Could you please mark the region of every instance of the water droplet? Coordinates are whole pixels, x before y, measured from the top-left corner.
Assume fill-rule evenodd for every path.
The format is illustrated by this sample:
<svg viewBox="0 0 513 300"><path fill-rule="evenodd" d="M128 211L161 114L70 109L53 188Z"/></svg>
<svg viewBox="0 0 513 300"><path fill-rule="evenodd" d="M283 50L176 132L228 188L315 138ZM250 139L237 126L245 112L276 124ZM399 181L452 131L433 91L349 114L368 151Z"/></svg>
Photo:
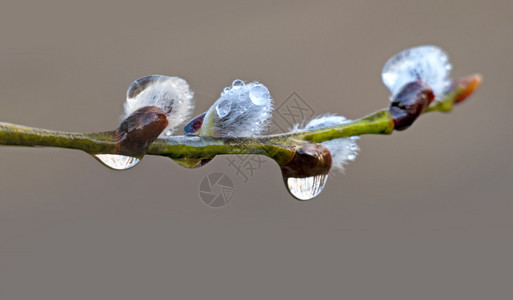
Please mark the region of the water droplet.
<svg viewBox="0 0 513 300"><path fill-rule="evenodd" d="M229 101L224 101L215 107L217 113L220 119L226 116L230 112L231 108L231 102Z"/></svg>
<svg viewBox="0 0 513 300"><path fill-rule="evenodd" d="M249 97L252 102L256 105L266 105L270 100L270 94L267 88L260 84L256 84L249 92Z"/></svg>
<svg viewBox="0 0 513 300"><path fill-rule="evenodd" d="M347 159L353 161L351 160L355 160L356 156L356 155L351 153L351 155L350 153L347 157Z"/></svg>
<svg viewBox="0 0 513 300"><path fill-rule="evenodd" d="M241 87L245 85L244 81L237 79L232 82L232 87L235 88Z"/></svg>
<svg viewBox="0 0 513 300"><path fill-rule="evenodd" d="M121 155L109 154L98 154L94 156L103 164L108 167L112 169L119 170L125 170L133 167L139 163L140 159L134 157Z"/></svg>
<svg viewBox="0 0 513 300"><path fill-rule="evenodd" d="M285 182L288 190L290 194L299 200L308 200L312 199L317 196L321 193L326 183L328 178L328 174L323 175L318 175L310 177L300 178L291 177L287 178L284 177Z"/></svg>
<svg viewBox="0 0 513 300"><path fill-rule="evenodd" d="M224 93L227 93L231 91L231 88L229 87L225 87L223 90Z"/></svg>

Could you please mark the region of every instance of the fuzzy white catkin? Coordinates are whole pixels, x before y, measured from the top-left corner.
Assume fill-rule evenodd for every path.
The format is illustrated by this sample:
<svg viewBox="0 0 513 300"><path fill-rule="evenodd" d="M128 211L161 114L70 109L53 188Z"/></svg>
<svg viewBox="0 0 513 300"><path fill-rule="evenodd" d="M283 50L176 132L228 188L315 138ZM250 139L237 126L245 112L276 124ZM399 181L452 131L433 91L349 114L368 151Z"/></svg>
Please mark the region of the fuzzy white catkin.
<svg viewBox="0 0 513 300"><path fill-rule="evenodd" d="M425 82L432 89L435 96L435 101L441 99L450 84L450 72L452 68L447 55L443 50L435 46L428 45L411 48L403 51L390 58L383 67L382 74L382 80L386 87L391 91L391 100L399 93L402 87L409 83L419 79Z"/></svg>
<svg viewBox="0 0 513 300"><path fill-rule="evenodd" d="M201 136L224 137L253 137L261 135L262 132L268 128L272 115L273 105L273 101L267 88L262 84L257 82L245 83L240 80L235 80L230 87L225 88L220 97L211 107L206 113L200 134Z"/></svg>
<svg viewBox="0 0 513 300"><path fill-rule="evenodd" d="M168 125L161 135L170 135L175 131L176 127L184 122L189 118L194 106L193 101L193 93L184 79L177 77L171 77L160 75L151 75L139 79L133 82L127 90L127 99L124 105L124 113L123 118L125 118L138 109L147 106L156 106L163 110L167 115Z"/></svg>
<svg viewBox="0 0 513 300"><path fill-rule="evenodd" d="M359 148L356 142L359 138L357 135L352 137L335 139L319 143L324 146L330 151L332 158L332 170L335 169L341 172L344 172L344 165L351 161L355 160L359 150ZM351 121L342 116L332 115L325 115L312 119L303 129L297 124L291 132L320 129L340 125Z"/></svg>

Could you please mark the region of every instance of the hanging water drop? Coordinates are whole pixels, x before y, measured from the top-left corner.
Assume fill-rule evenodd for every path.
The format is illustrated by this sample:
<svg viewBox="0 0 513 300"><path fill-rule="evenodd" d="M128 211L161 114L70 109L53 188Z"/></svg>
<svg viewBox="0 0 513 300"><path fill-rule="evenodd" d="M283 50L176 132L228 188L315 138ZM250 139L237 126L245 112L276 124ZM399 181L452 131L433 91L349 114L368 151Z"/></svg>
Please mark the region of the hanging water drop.
<svg viewBox="0 0 513 300"><path fill-rule="evenodd" d="M322 192L327 180L329 171L332 165L332 157L328 148L319 144L305 144L295 150L293 157L286 164L280 165L284 181L291 195L300 200L308 200L314 198Z"/></svg>
<svg viewBox="0 0 513 300"><path fill-rule="evenodd" d="M325 186L328 178L328 173L323 175L319 175L308 177L301 178L291 177L284 177L285 182L288 190L290 194L299 200L308 200L312 199L320 194Z"/></svg>
<svg viewBox="0 0 513 300"><path fill-rule="evenodd" d="M249 97L252 102L256 105L266 105L270 100L270 94L267 88L260 84L256 84L249 92Z"/></svg>
<svg viewBox="0 0 513 300"><path fill-rule="evenodd" d="M140 159L139 159L135 157L120 155L110 154L96 154L98 155L94 155L94 157L107 167L116 170L124 170L132 168L140 162Z"/></svg>

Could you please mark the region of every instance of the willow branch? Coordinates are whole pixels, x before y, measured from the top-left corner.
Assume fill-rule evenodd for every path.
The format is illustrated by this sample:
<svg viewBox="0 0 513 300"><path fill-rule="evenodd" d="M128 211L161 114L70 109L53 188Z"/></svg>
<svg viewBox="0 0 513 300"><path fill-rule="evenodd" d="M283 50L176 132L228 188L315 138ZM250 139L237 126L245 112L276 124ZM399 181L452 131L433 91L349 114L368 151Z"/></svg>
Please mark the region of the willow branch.
<svg viewBox="0 0 513 300"><path fill-rule="evenodd" d="M176 136L157 139L149 145L145 154L165 156L177 160L208 159L221 154L259 154L268 156L282 165L291 159L297 147L309 143L319 143L334 139L371 134L391 134L395 128L394 119L389 109L384 109L358 119L341 125L321 129L249 138L219 138ZM82 150L92 155L99 154L117 154L126 155L119 146L116 131L84 133L63 132L29 127L6 123L0 123L0 145L27 146L41 146L65 148ZM460 102L470 94L478 85L473 85L470 93L468 87L455 80L455 85L450 93L443 99L426 108L423 113L438 111L445 112L452 110L454 104Z"/></svg>

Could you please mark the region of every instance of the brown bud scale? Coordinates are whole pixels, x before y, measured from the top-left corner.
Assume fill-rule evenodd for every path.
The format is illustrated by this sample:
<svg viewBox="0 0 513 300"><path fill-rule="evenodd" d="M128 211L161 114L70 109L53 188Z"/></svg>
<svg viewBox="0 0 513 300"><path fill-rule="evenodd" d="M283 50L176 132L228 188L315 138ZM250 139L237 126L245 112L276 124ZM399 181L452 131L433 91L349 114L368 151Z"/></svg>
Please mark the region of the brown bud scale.
<svg viewBox="0 0 513 300"><path fill-rule="evenodd" d="M119 153L125 155L140 155L145 153L148 147L161 133L168 126L167 116L161 109L155 106L146 106L135 111L123 121L117 130L119 149Z"/></svg>
<svg viewBox="0 0 513 300"><path fill-rule="evenodd" d="M184 128L184 135L187 136L198 136L200 132L201 127L203 123L206 112L205 112L192 119Z"/></svg>
<svg viewBox="0 0 513 300"><path fill-rule="evenodd" d="M288 178L291 177L301 178L327 174L332 166L332 159L330 151L324 146L317 144L306 144L297 149L292 159L287 164L280 166L283 176Z"/></svg>
<svg viewBox="0 0 513 300"><path fill-rule="evenodd" d="M391 104L390 111L394 120L396 130L403 130L408 128L429 105L434 99L434 94L430 87L422 81L418 80L419 81L412 82L404 86L400 92L396 95Z"/></svg>

